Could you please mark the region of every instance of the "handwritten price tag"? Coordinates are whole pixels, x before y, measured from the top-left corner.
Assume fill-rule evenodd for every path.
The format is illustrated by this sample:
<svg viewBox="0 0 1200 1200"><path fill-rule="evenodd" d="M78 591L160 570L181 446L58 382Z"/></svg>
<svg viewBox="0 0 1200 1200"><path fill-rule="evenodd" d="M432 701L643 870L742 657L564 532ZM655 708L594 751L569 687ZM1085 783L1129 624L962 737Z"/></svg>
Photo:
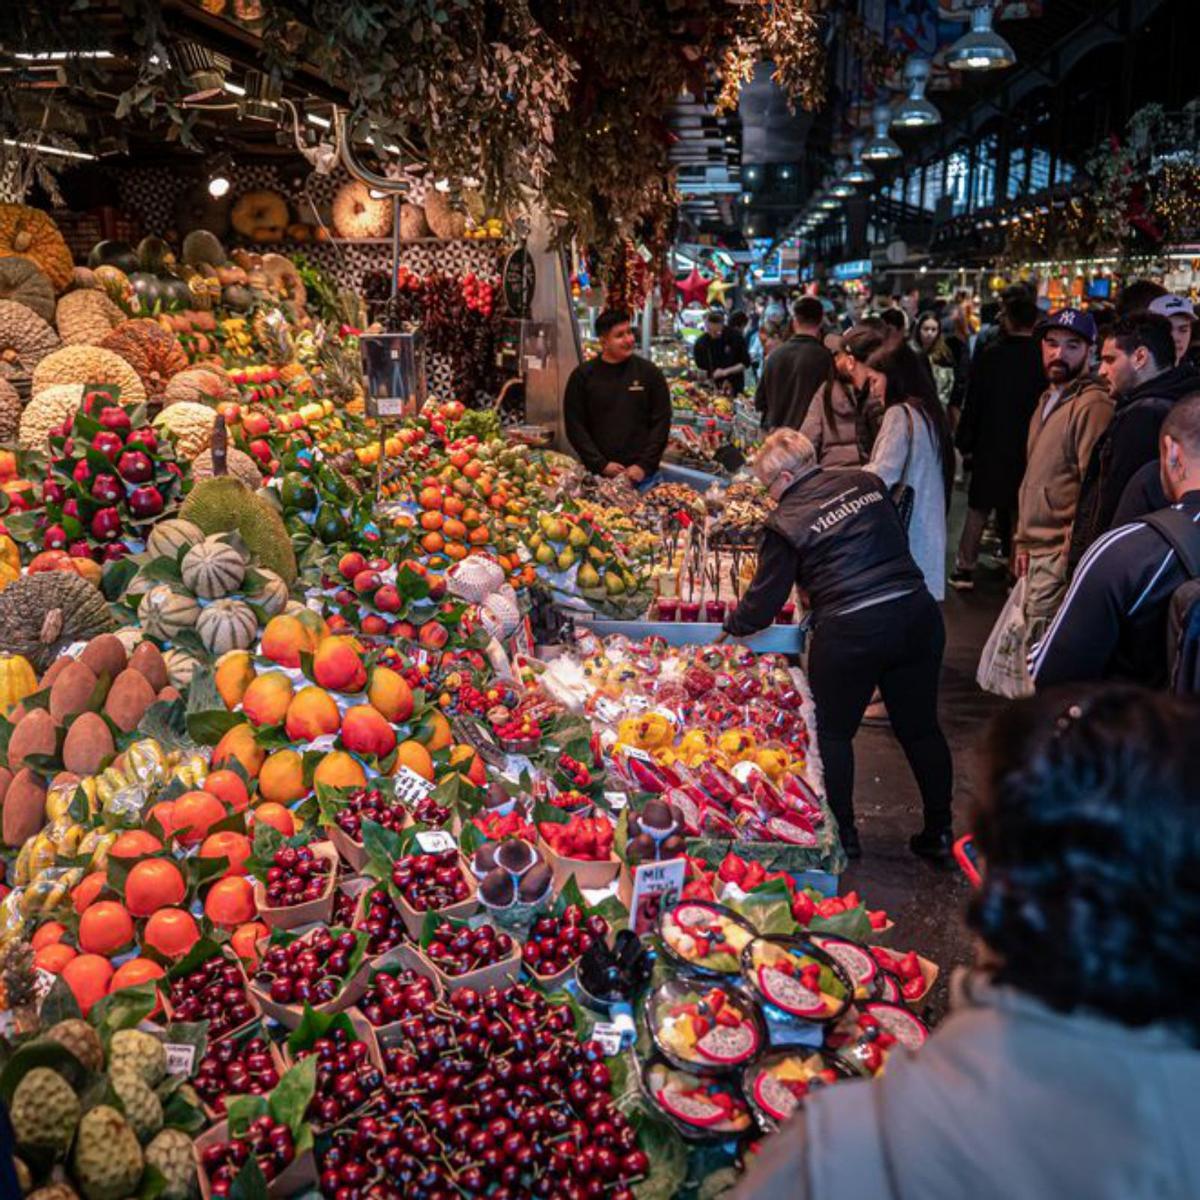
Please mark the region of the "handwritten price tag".
<svg viewBox="0 0 1200 1200"><path fill-rule="evenodd" d="M194 1067L196 1052L196 1047L191 1044L180 1044L166 1043L164 1047L166 1056L168 1074L174 1075L191 1076Z"/></svg>
<svg viewBox="0 0 1200 1200"><path fill-rule="evenodd" d="M605 1022L599 1022L594 1025L591 1036L593 1040L600 1044L606 1057L612 1057L620 1052L623 1044L623 1034L621 1028L614 1024Z"/></svg>
<svg viewBox="0 0 1200 1200"><path fill-rule="evenodd" d="M423 852L429 854L441 853L456 849L456 843L452 835L443 830L431 830L417 833L415 839Z"/></svg>
<svg viewBox="0 0 1200 1200"><path fill-rule="evenodd" d="M406 806L411 807L433 791L436 786L407 766L401 765L393 778L396 798Z"/></svg>

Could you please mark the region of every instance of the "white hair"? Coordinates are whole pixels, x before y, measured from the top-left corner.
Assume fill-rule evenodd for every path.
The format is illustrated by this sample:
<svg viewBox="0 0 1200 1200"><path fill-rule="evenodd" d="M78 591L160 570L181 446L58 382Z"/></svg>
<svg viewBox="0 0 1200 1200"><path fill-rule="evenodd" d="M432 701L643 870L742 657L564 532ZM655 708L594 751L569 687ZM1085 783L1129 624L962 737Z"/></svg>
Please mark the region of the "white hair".
<svg viewBox="0 0 1200 1200"><path fill-rule="evenodd" d="M784 471L788 472L797 477L815 464L816 452L812 443L805 435L792 428L779 428L768 435L755 457L752 470L761 482L768 485Z"/></svg>

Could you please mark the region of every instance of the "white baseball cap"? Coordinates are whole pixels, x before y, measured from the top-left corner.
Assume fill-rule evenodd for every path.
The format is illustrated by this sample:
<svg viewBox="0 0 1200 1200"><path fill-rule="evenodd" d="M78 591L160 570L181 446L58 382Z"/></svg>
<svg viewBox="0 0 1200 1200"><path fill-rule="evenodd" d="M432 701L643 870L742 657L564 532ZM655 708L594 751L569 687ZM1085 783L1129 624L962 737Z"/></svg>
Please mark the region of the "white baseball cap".
<svg viewBox="0 0 1200 1200"><path fill-rule="evenodd" d="M1192 301L1178 295L1168 294L1156 298L1149 306L1148 312L1165 317L1184 316L1195 319L1195 310Z"/></svg>

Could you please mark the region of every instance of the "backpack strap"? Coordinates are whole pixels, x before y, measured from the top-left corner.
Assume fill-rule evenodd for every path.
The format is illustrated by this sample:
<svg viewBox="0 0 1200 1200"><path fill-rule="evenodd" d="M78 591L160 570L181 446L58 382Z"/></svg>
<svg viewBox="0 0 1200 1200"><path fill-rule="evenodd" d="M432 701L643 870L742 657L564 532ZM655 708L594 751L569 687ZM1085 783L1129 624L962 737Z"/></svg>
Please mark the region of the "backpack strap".
<svg viewBox="0 0 1200 1200"><path fill-rule="evenodd" d="M1179 509L1167 508L1143 517L1144 523L1154 529L1173 549L1189 579L1200 577L1200 526L1193 522L1193 515Z"/></svg>

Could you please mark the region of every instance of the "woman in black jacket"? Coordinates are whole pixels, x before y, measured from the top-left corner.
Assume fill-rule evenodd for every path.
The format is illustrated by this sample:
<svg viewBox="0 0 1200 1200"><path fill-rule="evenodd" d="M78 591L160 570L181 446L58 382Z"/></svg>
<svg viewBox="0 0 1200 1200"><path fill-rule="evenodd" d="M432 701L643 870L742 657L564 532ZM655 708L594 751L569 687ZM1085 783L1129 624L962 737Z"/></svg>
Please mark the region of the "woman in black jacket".
<svg viewBox="0 0 1200 1200"><path fill-rule="evenodd" d="M854 762L853 739L877 685L923 796L924 830L909 841L911 850L922 857L941 858L950 852L953 773L950 750L938 721L937 696L945 633L941 613L908 549L906 533L885 486L877 476L854 468L827 472L816 466L812 443L796 430L779 429L766 438L752 469L778 504L765 529L755 578L739 605L725 620L725 632L739 638L769 626L795 586L804 594L814 625L808 670L817 711L817 731L830 807L838 821L842 844L849 858L862 854L853 811Z"/></svg>

